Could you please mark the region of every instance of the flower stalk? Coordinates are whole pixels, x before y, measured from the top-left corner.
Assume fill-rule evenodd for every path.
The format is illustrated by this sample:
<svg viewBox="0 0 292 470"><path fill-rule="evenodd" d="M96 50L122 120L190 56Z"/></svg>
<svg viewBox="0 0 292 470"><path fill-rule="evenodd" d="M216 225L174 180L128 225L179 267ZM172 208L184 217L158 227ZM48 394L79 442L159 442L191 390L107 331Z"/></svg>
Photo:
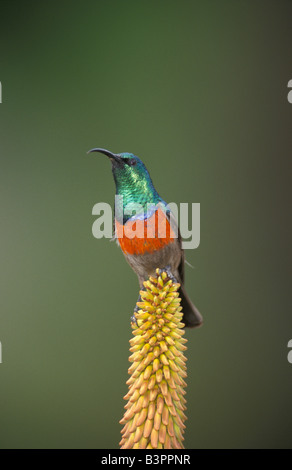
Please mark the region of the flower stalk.
<svg viewBox="0 0 292 470"><path fill-rule="evenodd" d="M184 413L186 409L185 391L186 383L183 379L187 377L184 352L186 350L182 318L182 311L178 289L180 285L169 278L166 272L156 269L156 276L151 276L144 284L144 290L140 291L142 301L137 303L138 311L135 315L137 322L132 324L133 336L130 340L130 347L131 355L129 360L132 364L128 370L130 377L127 382L129 389L124 398L127 402L124 415L120 422L123 426L120 444L121 449L183 449L184 431L186 417Z"/></svg>

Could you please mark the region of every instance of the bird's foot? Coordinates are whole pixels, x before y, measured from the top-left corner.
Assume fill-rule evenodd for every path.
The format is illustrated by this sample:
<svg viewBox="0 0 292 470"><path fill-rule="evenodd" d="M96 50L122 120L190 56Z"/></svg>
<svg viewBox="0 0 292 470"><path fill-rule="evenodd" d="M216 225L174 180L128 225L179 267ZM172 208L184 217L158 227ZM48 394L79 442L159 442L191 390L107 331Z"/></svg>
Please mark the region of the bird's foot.
<svg viewBox="0 0 292 470"><path fill-rule="evenodd" d="M137 326L138 326L137 319L135 315L135 313L130 317L130 321L131 325L133 323Z"/></svg>
<svg viewBox="0 0 292 470"><path fill-rule="evenodd" d="M136 303L134 310L134 312L130 319L131 323L135 323L136 325L137 326L138 326L137 321L137 317L136 319L135 313L137 313L139 309L138 305L137 304L137 303L142 301L142 300L140 293Z"/></svg>

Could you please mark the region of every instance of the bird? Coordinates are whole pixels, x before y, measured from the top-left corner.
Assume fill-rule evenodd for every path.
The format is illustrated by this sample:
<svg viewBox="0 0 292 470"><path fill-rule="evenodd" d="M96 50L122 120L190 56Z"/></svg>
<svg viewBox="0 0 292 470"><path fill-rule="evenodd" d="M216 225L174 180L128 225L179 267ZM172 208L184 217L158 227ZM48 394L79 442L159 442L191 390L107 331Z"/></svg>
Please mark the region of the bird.
<svg viewBox="0 0 292 470"><path fill-rule="evenodd" d="M192 302L186 292L184 284L185 277L184 272L185 257L180 233L173 216L166 203L159 195L154 186L148 170L140 158L134 154L125 152L117 154L103 148L93 148L86 153L97 152L106 156L110 159L116 188L116 199L114 219L114 225L115 237L128 263L136 274L138 278L140 289L143 289L143 284L150 276L154 276L157 268L165 270L170 278L180 284L179 290L183 315L182 321L186 327L194 328L202 325L203 319L199 311ZM135 215L129 210L124 210L128 207L135 207Z"/></svg>

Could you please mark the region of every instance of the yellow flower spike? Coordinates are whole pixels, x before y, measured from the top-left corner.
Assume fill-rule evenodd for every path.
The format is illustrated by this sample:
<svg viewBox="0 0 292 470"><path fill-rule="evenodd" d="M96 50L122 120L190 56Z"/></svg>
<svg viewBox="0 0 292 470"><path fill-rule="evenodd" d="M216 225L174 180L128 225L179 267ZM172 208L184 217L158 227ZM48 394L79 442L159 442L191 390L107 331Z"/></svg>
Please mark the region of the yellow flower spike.
<svg viewBox="0 0 292 470"><path fill-rule="evenodd" d="M155 412L155 403L153 401L149 404L148 409L148 419L152 420L154 416Z"/></svg>
<svg viewBox="0 0 292 470"><path fill-rule="evenodd" d="M149 378L152 372L152 369L153 367L151 363L150 365L148 365L144 371L144 372L143 376L144 380L150 379Z"/></svg>
<svg viewBox="0 0 292 470"><path fill-rule="evenodd" d="M150 346L154 346L156 344L157 340L156 336L152 336L149 340L149 343L148 343Z"/></svg>
<svg viewBox="0 0 292 470"><path fill-rule="evenodd" d="M163 365L169 365L169 362L165 354L163 352L160 356L160 360Z"/></svg>
<svg viewBox="0 0 292 470"><path fill-rule="evenodd" d="M169 411L171 415L176 417L178 415L178 411L175 411L179 408L178 407L180 404L178 402L174 405L176 405L176 409L174 406L170 407L169 406Z"/></svg>
<svg viewBox="0 0 292 470"><path fill-rule="evenodd" d="M142 350L143 344L138 344L136 345L135 345L130 348L130 352L136 352L140 350L141 348Z"/></svg>
<svg viewBox="0 0 292 470"><path fill-rule="evenodd" d="M141 438L143 434L143 426L141 425L137 427L136 430L134 438L134 442L137 443Z"/></svg>
<svg viewBox="0 0 292 470"><path fill-rule="evenodd" d="M150 393L148 390L144 395L144 399L142 405L143 408L147 408L150 400Z"/></svg>
<svg viewBox="0 0 292 470"><path fill-rule="evenodd" d="M160 301L159 296L155 296L153 300L153 303L156 308L156 314L157 312L157 306L159 305Z"/></svg>
<svg viewBox="0 0 292 470"><path fill-rule="evenodd" d="M160 424L159 433L159 441L162 443L160 444L165 444L166 434L166 426L162 423Z"/></svg>
<svg viewBox="0 0 292 470"><path fill-rule="evenodd" d="M156 359L160 354L160 349L158 345L156 345L153 349L153 355ZM157 340L159 337L159 335L157 335Z"/></svg>
<svg viewBox="0 0 292 470"><path fill-rule="evenodd" d="M158 413L162 414L163 409L164 405L164 400L162 395L160 393L157 398L156 407Z"/></svg>
<svg viewBox="0 0 292 470"><path fill-rule="evenodd" d="M132 395L128 393L127 393L124 397L125 400L129 400L129 402L134 402L139 398L139 394L138 391L135 391Z"/></svg>
<svg viewBox="0 0 292 470"><path fill-rule="evenodd" d="M165 341L160 341L160 344L159 345L162 352L166 352L168 349L168 347Z"/></svg>
<svg viewBox="0 0 292 470"><path fill-rule="evenodd" d="M147 417L148 412L146 407L144 408L143 408L139 414L135 424L137 425L135 426L141 426L143 424Z"/></svg>
<svg viewBox="0 0 292 470"><path fill-rule="evenodd" d="M134 413L135 413L139 412L142 408L143 398L143 396L139 396L139 398L135 404L134 403L133 409Z"/></svg>
<svg viewBox="0 0 292 470"><path fill-rule="evenodd" d="M166 395L167 397L168 391L168 385L166 381L164 380L163 379L160 385L160 388L162 393L165 399Z"/></svg>
<svg viewBox="0 0 292 470"><path fill-rule="evenodd" d="M143 356L148 353L149 350L151 346L149 343L149 342L145 344L144 345L139 354L143 355Z"/></svg>
<svg viewBox="0 0 292 470"><path fill-rule="evenodd" d="M177 339L180 340L180 335L174 331L172 329L169 334L169 335L172 339L177 340Z"/></svg>
<svg viewBox="0 0 292 470"><path fill-rule="evenodd" d="M158 278L158 284L162 289L164 284L162 279L160 275Z"/></svg>
<svg viewBox="0 0 292 470"><path fill-rule="evenodd" d="M153 390L156 384L156 379L155 374L152 374L150 377L150 378L148 382L148 390Z"/></svg>
<svg viewBox="0 0 292 470"><path fill-rule="evenodd" d="M151 432L151 442L152 448L156 449L157 447L158 449L158 439L159 435L157 430L153 427L152 431Z"/></svg>
<svg viewBox="0 0 292 470"><path fill-rule="evenodd" d="M167 433L166 431L166 433L164 447L166 449L172 449L170 436Z"/></svg>
<svg viewBox="0 0 292 470"><path fill-rule="evenodd" d="M168 327L164 325L161 329L164 335L168 335L170 333L171 329Z"/></svg>
<svg viewBox="0 0 292 470"><path fill-rule="evenodd" d="M127 430L127 433L128 435L136 430L138 417L139 417L139 414L135 414L135 415Z"/></svg>
<svg viewBox="0 0 292 470"><path fill-rule="evenodd" d="M162 291L159 295L159 300L164 300L167 294L167 293L165 290L163 293Z"/></svg>
<svg viewBox="0 0 292 470"><path fill-rule="evenodd" d="M170 380L171 377L170 372L168 365L164 365L163 368L163 374L166 380Z"/></svg>
<svg viewBox="0 0 292 470"><path fill-rule="evenodd" d="M153 362L153 371L156 372L160 367L160 360L156 357Z"/></svg>
<svg viewBox="0 0 292 470"><path fill-rule="evenodd" d="M143 435L145 438L149 438L150 435L153 427L153 420L151 420L147 418L147 419L144 426ZM149 441L148 442L149 444Z"/></svg>
<svg viewBox="0 0 292 470"><path fill-rule="evenodd" d="M169 408L165 405L162 412L162 420L163 424L167 426L168 424L169 412Z"/></svg>
<svg viewBox="0 0 292 470"><path fill-rule="evenodd" d="M128 392L124 398L127 402L123 418L120 422L123 426L120 447L124 449L183 449L185 410L185 395L186 359L183 353L186 349L182 319L182 311L178 289L180 285L171 280L166 272L157 269L156 274L143 283L145 289L139 292L141 301L137 302L138 312L134 313L137 321L132 323L133 336L130 341L130 359L131 365L129 369Z"/></svg>
<svg viewBox="0 0 292 470"><path fill-rule="evenodd" d="M167 273L166 272L162 272L161 276L164 282L167 278ZM156 269L156 273L159 274L159 268L157 271Z"/></svg>
<svg viewBox="0 0 292 470"><path fill-rule="evenodd" d="M149 398L150 402L155 401L156 398L158 393L158 389L156 385L150 390L150 393ZM155 380L155 375L153 376L154 378Z"/></svg>
<svg viewBox="0 0 292 470"><path fill-rule="evenodd" d="M163 375L162 369L158 369L160 370L157 370L156 375L156 379L157 383L160 383L162 381Z"/></svg>
<svg viewBox="0 0 292 470"><path fill-rule="evenodd" d="M144 399L144 395L148 388L148 381L146 380L145 379L139 390L139 392L142 398Z"/></svg>

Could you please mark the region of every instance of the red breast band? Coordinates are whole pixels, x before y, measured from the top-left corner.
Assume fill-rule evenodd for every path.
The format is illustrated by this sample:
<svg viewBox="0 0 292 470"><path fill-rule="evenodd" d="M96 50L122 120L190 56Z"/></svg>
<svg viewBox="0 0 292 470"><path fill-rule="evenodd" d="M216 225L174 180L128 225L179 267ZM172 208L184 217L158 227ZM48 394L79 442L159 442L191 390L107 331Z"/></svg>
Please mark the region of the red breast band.
<svg viewBox="0 0 292 470"><path fill-rule="evenodd" d="M116 219L115 223L116 237L117 237L122 250L126 254L143 254L146 252L151 252L159 250L170 243L172 243L176 238L168 219L163 211L158 208L150 218L142 220L137 219L127 221L125 225L118 223Z"/></svg>

